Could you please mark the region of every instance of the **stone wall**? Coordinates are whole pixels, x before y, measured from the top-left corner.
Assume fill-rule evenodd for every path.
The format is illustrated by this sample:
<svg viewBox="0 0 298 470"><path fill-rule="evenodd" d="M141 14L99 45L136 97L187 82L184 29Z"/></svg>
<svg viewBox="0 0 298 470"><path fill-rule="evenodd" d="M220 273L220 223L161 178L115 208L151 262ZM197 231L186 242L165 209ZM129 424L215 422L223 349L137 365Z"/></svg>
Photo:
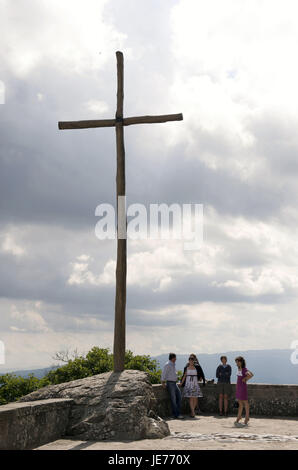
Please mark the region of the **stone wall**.
<svg viewBox="0 0 298 470"><path fill-rule="evenodd" d="M168 424L154 413L155 396L149 376L146 372L137 370L125 370L121 372L108 372L72 381L41 388L21 398L19 402L28 402L59 398L69 398L73 400L66 430L67 436L82 440L125 440L152 439L164 437L170 434Z"/></svg>
<svg viewBox="0 0 298 470"><path fill-rule="evenodd" d="M66 393L65 387L70 383L47 387L41 392L50 395L41 398L36 391L32 394L35 401L18 402L0 406L0 450L31 449L68 435L81 403L82 397L61 398L53 397L53 390L58 387L61 393ZM286 416L298 417L298 385L284 385L248 384L248 389L251 414L271 417ZM172 415L169 397L166 390L160 385L153 385L152 389L154 393L152 399L150 399L152 411L163 418ZM200 399L200 409L207 414L218 413L218 398L216 384L208 384L202 388L204 397ZM96 397L99 402L104 401L94 386L90 390L85 387L86 398L94 404ZM235 384L232 384L232 392L230 400L230 414L236 414L236 410L232 408L235 395ZM87 412L87 418L102 426L102 418L93 413L89 416ZM182 400L182 414L189 414L189 408L187 399ZM115 400L119 400L124 392L119 389L114 389ZM108 418L112 417L112 411L107 411ZM87 378L87 382L91 380L98 380L94 378ZM99 434L95 440L103 439ZM149 418L157 424L156 418ZM144 435L140 438L149 437Z"/></svg>
<svg viewBox="0 0 298 470"><path fill-rule="evenodd" d="M274 417L281 416L298 416L298 385L281 385L259 384L248 384L248 395L250 406L250 414L255 415L270 416ZM203 412L212 414L218 412L218 397L216 384L206 384L206 387L201 386L204 397L199 399L199 404L200 408ZM172 415L169 397L167 391L160 385L153 385L156 401L156 412L159 416L163 417ZM232 383L231 388L231 396L229 402L229 413L236 415L237 411L233 407L236 385ZM189 399L182 399L182 414L189 413Z"/></svg>
<svg viewBox="0 0 298 470"><path fill-rule="evenodd" d="M65 432L68 422L70 409L73 400L69 399L51 399L47 400L41 400L37 402L13 403L0 406L0 450L8 450L31 449L60 438Z"/></svg>

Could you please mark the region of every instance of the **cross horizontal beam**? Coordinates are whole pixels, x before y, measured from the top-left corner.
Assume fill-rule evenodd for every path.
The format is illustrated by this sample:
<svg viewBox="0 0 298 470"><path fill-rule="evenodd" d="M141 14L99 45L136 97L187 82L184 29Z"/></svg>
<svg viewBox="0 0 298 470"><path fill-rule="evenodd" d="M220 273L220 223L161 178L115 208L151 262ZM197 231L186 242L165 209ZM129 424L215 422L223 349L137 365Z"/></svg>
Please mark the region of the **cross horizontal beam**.
<svg viewBox="0 0 298 470"><path fill-rule="evenodd" d="M116 119L105 119L103 120L89 120L73 121L69 121L59 122L58 126L60 130L71 129L97 128L100 127L112 127L116 126ZM123 118L121 121L124 126L134 125L132 124L161 123L171 121L179 121L184 119L182 113L178 114L161 115L153 116L143 116Z"/></svg>

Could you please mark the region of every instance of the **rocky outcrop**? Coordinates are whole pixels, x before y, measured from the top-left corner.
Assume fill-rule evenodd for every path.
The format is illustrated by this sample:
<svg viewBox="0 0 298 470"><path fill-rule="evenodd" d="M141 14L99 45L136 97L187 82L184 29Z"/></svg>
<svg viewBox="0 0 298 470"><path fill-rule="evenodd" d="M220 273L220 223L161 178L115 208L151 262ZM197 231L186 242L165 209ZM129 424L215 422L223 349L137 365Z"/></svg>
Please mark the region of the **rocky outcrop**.
<svg viewBox="0 0 298 470"><path fill-rule="evenodd" d="M21 398L20 402L26 402L56 398L69 398L73 400L70 412L66 435L75 437L82 440L105 440L109 439L126 440L133 440L164 437L170 434L169 428L166 422L156 415L153 409L156 409L154 392L148 376L144 371L126 370L121 373L110 372L43 388Z"/></svg>

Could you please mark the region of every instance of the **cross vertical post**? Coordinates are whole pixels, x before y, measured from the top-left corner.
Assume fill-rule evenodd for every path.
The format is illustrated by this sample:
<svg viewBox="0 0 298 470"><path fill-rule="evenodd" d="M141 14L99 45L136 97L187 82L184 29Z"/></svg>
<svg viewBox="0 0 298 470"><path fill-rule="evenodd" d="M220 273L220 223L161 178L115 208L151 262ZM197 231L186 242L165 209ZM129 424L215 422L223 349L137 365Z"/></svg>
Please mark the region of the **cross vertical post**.
<svg viewBox="0 0 298 470"><path fill-rule="evenodd" d="M123 206L119 207L119 196L124 196L125 202L125 156L124 139L123 116L124 86L123 57L122 52L116 52L117 62L117 93L116 130L117 166L116 184L117 190L117 254L116 277L115 310L114 344L113 348L114 366L114 371L117 372L124 370L125 349L126 339L126 286L127 264L127 250L126 227L126 212L123 214ZM125 218L125 238L120 238L119 227L120 216L122 225L123 225L123 215ZM122 210L121 214L118 213Z"/></svg>
<svg viewBox="0 0 298 470"><path fill-rule="evenodd" d="M117 171L116 177L117 209L117 254L116 277L115 309L114 340L113 352L114 356L114 372L120 372L124 370L125 356L126 332L126 323L125 319L126 305L126 286L127 264L127 223L125 197L125 159L124 136L124 126L140 124L162 123L172 121L179 121L184 119L182 113L176 114L149 116L136 116L125 118L123 116L124 87L123 56L122 52L116 51L117 65L117 107L115 119L86 120L76 121L58 121L58 127L60 130L108 127L115 127L116 131Z"/></svg>

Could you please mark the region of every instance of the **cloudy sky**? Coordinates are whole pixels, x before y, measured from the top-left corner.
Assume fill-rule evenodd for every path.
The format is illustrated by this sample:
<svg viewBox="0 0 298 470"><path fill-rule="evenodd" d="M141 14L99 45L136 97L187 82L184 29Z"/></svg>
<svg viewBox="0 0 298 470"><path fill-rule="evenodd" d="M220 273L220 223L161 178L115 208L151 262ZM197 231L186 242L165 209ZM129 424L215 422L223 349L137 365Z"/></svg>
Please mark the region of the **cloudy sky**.
<svg viewBox="0 0 298 470"><path fill-rule="evenodd" d="M112 348L114 313L116 240L98 240L95 235L95 208L102 203L115 204L115 132L113 128L59 131L56 122L66 120L114 118L116 104L116 50L123 50L125 73L125 116L184 112L183 122L126 127L125 133L127 203L204 204L204 243L198 251L185 251L182 240L128 240L127 347L135 352L155 355L173 350L178 353L277 348L289 348L298 337L297 315L298 303L298 93L298 64L295 58L298 46L298 9L296 0L86 0L0 0L0 139L0 209L0 338L6 346L6 363L0 369L51 365L56 351L76 348L84 354L94 345Z"/></svg>

